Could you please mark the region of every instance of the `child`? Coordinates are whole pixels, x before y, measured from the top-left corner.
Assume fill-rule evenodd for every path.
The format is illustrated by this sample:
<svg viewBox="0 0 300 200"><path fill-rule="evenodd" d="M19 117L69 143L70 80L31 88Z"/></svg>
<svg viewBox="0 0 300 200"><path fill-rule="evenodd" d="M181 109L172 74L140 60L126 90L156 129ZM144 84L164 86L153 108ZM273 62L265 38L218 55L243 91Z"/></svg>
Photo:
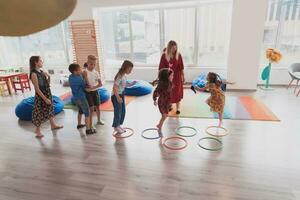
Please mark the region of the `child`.
<svg viewBox="0 0 300 200"><path fill-rule="evenodd" d="M90 108L90 126L95 133L97 129L92 128L92 122L93 111L96 110L97 118L97 125L104 125L104 122L101 120L100 115L100 108L99 110L100 101L98 92L98 88L102 86L102 83L100 78L100 74L95 70L96 62L96 57L92 55L88 55L87 67L85 71L84 69L83 76L87 84L86 95L87 100Z"/></svg>
<svg viewBox="0 0 300 200"><path fill-rule="evenodd" d="M127 80L126 75L131 73L133 67L133 63L127 60L125 60L122 65L115 77L114 79L114 83L113 88L111 99L114 109L114 117L112 126L117 134L121 134L125 132L125 130L120 126L123 124L125 117L126 108L125 107L124 93L125 87L130 87L137 83L136 82L136 81L131 82L133 83L127 84Z"/></svg>
<svg viewBox="0 0 300 200"><path fill-rule="evenodd" d="M31 56L29 61L30 67L30 78L34 86L35 91L35 95L34 106L32 114L32 123L36 126L35 130L36 138L41 138L44 136L41 132L40 127L42 123L48 120L50 121L52 131L53 130L63 128L63 126L57 125L54 120L54 116L52 96L50 88L50 77L47 73L42 71L41 68L43 68L43 62L40 56Z"/></svg>
<svg viewBox="0 0 300 200"><path fill-rule="evenodd" d="M88 103L86 98L85 89L86 85L83 78L81 74L82 74L81 68L78 64L74 63L69 65L69 70L72 74L69 77L69 81L73 96L75 102L78 107L79 110L78 115L78 123L77 128L82 128L85 126L81 124L81 117L83 113L85 115L86 133L88 135L93 133L90 126L90 112Z"/></svg>
<svg viewBox="0 0 300 200"><path fill-rule="evenodd" d="M211 72L209 72L207 76L207 84L202 88L197 87L191 88L203 92L208 90L209 91L211 95L206 101L206 102L210 107L211 111L216 112L218 113L219 121L218 127L219 125L219 128L222 124L223 116L225 101L225 96L221 88L222 82L222 81L219 75L215 73Z"/></svg>
<svg viewBox="0 0 300 200"><path fill-rule="evenodd" d="M162 115L158 125L157 126L159 135L162 136L162 134L161 130L164 122L168 115L169 109L170 111L171 99L172 84L173 76L173 72L172 70L167 68L162 68L159 73L158 84L153 94L154 105L156 106L158 103L159 110ZM158 102L157 100L158 97Z"/></svg>

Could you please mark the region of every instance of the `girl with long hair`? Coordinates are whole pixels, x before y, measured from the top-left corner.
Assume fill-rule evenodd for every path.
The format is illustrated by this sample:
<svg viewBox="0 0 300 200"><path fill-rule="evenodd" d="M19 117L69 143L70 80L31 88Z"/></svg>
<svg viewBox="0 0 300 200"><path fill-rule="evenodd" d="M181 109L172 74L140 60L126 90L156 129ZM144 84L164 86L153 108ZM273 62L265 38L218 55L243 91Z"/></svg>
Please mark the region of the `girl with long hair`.
<svg viewBox="0 0 300 200"><path fill-rule="evenodd" d="M42 71L41 69L43 66L43 62L40 56L31 56L29 61L30 67L30 78L34 86L35 91L35 95L34 106L32 114L32 122L35 126L35 133L37 138L41 138L44 136L41 132L40 127L42 123L48 120L50 120L51 128L52 130L59 129L63 127L56 124L54 120L54 116L52 96L50 88L50 77L47 73Z"/></svg>
<svg viewBox="0 0 300 200"><path fill-rule="evenodd" d="M159 110L161 114L161 118L158 124L157 125L158 132L160 136L162 136L162 132L161 131L163 124L167 117L170 108L171 100L172 83L174 72L170 69L166 68L160 70L159 75L157 82L158 85L154 91L153 96L154 106L158 105Z"/></svg>
<svg viewBox="0 0 300 200"><path fill-rule="evenodd" d="M126 87L130 87L137 83L134 81L129 84L127 83L127 79L126 75L130 74L133 68L133 64L130 60L125 60L122 65L117 74L115 75L113 88L111 100L114 108L114 117L112 126L117 134L121 134L125 132L125 131L121 126L123 123L125 118L126 110L124 95L124 91Z"/></svg>
<svg viewBox="0 0 300 200"><path fill-rule="evenodd" d="M182 100L183 96L183 85L185 81L184 74L184 66L181 54L178 51L177 43L175 41L171 40L168 44L161 57L159 66L159 70L166 68L171 69L173 72L173 77L174 75L173 82L173 86L171 94L171 104L175 103L176 105L176 114L180 114L180 101Z"/></svg>

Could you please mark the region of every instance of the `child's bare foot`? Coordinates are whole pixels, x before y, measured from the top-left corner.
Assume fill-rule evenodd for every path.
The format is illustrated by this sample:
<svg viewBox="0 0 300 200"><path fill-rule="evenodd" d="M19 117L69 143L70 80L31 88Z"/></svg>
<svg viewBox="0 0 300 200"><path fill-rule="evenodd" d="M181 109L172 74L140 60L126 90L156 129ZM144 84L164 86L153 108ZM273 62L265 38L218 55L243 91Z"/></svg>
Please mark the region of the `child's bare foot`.
<svg viewBox="0 0 300 200"><path fill-rule="evenodd" d="M161 137L163 137L162 130L160 129L158 129L158 133L159 137L163 138Z"/></svg>
<svg viewBox="0 0 300 200"><path fill-rule="evenodd" d="M51 125L51 130L55 130L63 128L63 126L59 125L53 125L52 127Z"/></svg>
<svg viewBox="0 0 300 200"><path fill-rule="evenodd" d="M39 139L45 136L39 131L35 131L36 136L35 137Z"/></svg>
<svg viewBox="0 0 300 200"><path fill-rule="evenodd" d="M222 127L222 121L219 121L218 127Z"/></svg>
<svg viewBox="0 0 300 200"><path fill-rule="evenodd" d="M161 126L160 125L156 125L156 126L158 130L157 131L160 137L164 136L162 134Z"/></svg>

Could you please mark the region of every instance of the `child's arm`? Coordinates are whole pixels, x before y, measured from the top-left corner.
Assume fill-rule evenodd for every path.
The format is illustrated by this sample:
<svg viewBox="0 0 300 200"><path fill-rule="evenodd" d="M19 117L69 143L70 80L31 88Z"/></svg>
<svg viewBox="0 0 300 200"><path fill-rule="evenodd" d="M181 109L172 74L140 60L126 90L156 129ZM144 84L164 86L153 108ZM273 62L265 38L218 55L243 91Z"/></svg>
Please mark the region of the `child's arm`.
<svg viewBox="0 0 300 200"><path fill-rule="evenodd" d="M98 72L96 72L98 77L98 84L91 89L97 89L103 86L100 75Z"/></svg>
<svg viewBox="0 0 300 200"><path fill-rule="evenodd" d="M134 80L135 81L133 81L130 83L126 83L126 87L132 87L133 86L138 82Z"/></svg>
<svg viewBox="0 0 300 200"><path fill-rule="evenodd" d="M121 103L123 102L122 98L120 97L119 92L118 85L114 84L113 87L113 92L116 97L118 102Z"/></svg>
<svg viewBox="0 0 300 200"><path fill-rule="evenodd" d="M35 92L44 100L47 105L51 105L52 103L51 99L48 99L42 92L39 87L37 75L34 73L32 73L31 78L32 82L34 86Z"/></svg>
<svg viewBox="0 0 300 200"><path fill-rule="evenodd" d="M157 98L160 96L159 93L157 86L153 93L153 98L154 104L156 107L157 103Z"/></svg>
<svg viewBox="0 0 300 200"><path fill-rule="evenodd" d="M194 89L201 92L205 92L208 88L207 84L205 87L201 88L197 86L193 87L196 88Z"/></svg>
<svg viewBox="0 0 300 200"><path fill-rule="evenodd" d="M46 77L48 84L50 84L50 79L51 81L50 76L47 72L43 72L43 73Z"/></svg>
<svg viewBox="0 0 300 200"><path fill-rule="evenodd" d="M85 71L83 71L82 75L84 80L86 83L87 88L90 88L90 84L88 79L87 76L87 72Z"/></svg>
<svg viewBox="0 0 300 200"><path fill-rule="evenodd" d="M235 82L231 82L231 81L224 80L223 82L222 80L223 84L231 84L231 85L235 84Z"/></svg>
<svg viewBox="0 0 300 200"><path fill-rule="evenodd" d="M97 89L103 86L102 82L99 78L98 80L98 84L95 86L91 88L93 89Z"/></svg>

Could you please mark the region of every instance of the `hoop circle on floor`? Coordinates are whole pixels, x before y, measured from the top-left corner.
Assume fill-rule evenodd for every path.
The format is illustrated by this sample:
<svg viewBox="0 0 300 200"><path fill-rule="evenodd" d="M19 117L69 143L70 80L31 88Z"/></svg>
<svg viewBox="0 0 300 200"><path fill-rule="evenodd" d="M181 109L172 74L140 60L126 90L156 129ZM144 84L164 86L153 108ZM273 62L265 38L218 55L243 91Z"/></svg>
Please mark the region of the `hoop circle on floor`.
<svg viewBox="0 0 300 200"><path fill-rule="evenodd" d="M185 137L192 137L196 135L197 134L197 130L193 127L189 126L181 126L177 128L176 127L175 133L180 136ZM194 131L194 133L190 135L185 135L181 133L180 134L180 129L190 129Z"/></svg>
<svg viewBox="0 0 300 200"><path fill-rule="evenodd" d="M116 138L118 138L122 139L123 138L127 138L133 135L134 134L134 130L130 128L126 127L122 129L129 130L132 132L130 134L123 136L121 135L124 134L128 131L126 131L126 132L121 134L117 134L117 132L113 132L113 136Z"/></svg>
<svg viewBox="0 0 300 200"><path fill-rule="evenodd" d="M198 146L206 150L213 151L218 151L222 149L223 148L223 144L222 141L217 138L211 137L205 137L201 138L198 142ZM217 142L217 144L218 142L220 146L215 148L209 148L202 145L201 146L201 141L202 141L204 140L213 140Z"/></svg>
<svg viewBox="0 0 300 200"><path fill-rule="evenodd" d="M141 134L141 135L144 139L153 140L161 138L161 137L158 132L158 129L156 128L148 128L144 130L143 130ZM156 130L158 134L158 136L156 137L148 137L144 135L147 131L151 131L149 130Z"/></svg>
<svg viewBox="0 0 300 200"><path fill-rule="evenodd" d="M217 137L223 137L227 135L228 135L229 131L224 127L220 126L208 126L205 131L206 131L206 133L212 136ZM225 133L221 134L216 134L210 131L208 131L212 128L219 128L225 131Z"/></svg>
<svg viewBox="0 0 300 200"><path fill-rule="evenodd" d="M187 143L186 139L183 138L178 136L169 136L171 137L167 137L163 140L165 141L162 141L162 145L168 149L173 150L181 150L187 147L188 143ZM185 144L183 146L179 147L172 147L167 145L166 142L170 140L174 140L174 139L183 141Z"/></svg>

